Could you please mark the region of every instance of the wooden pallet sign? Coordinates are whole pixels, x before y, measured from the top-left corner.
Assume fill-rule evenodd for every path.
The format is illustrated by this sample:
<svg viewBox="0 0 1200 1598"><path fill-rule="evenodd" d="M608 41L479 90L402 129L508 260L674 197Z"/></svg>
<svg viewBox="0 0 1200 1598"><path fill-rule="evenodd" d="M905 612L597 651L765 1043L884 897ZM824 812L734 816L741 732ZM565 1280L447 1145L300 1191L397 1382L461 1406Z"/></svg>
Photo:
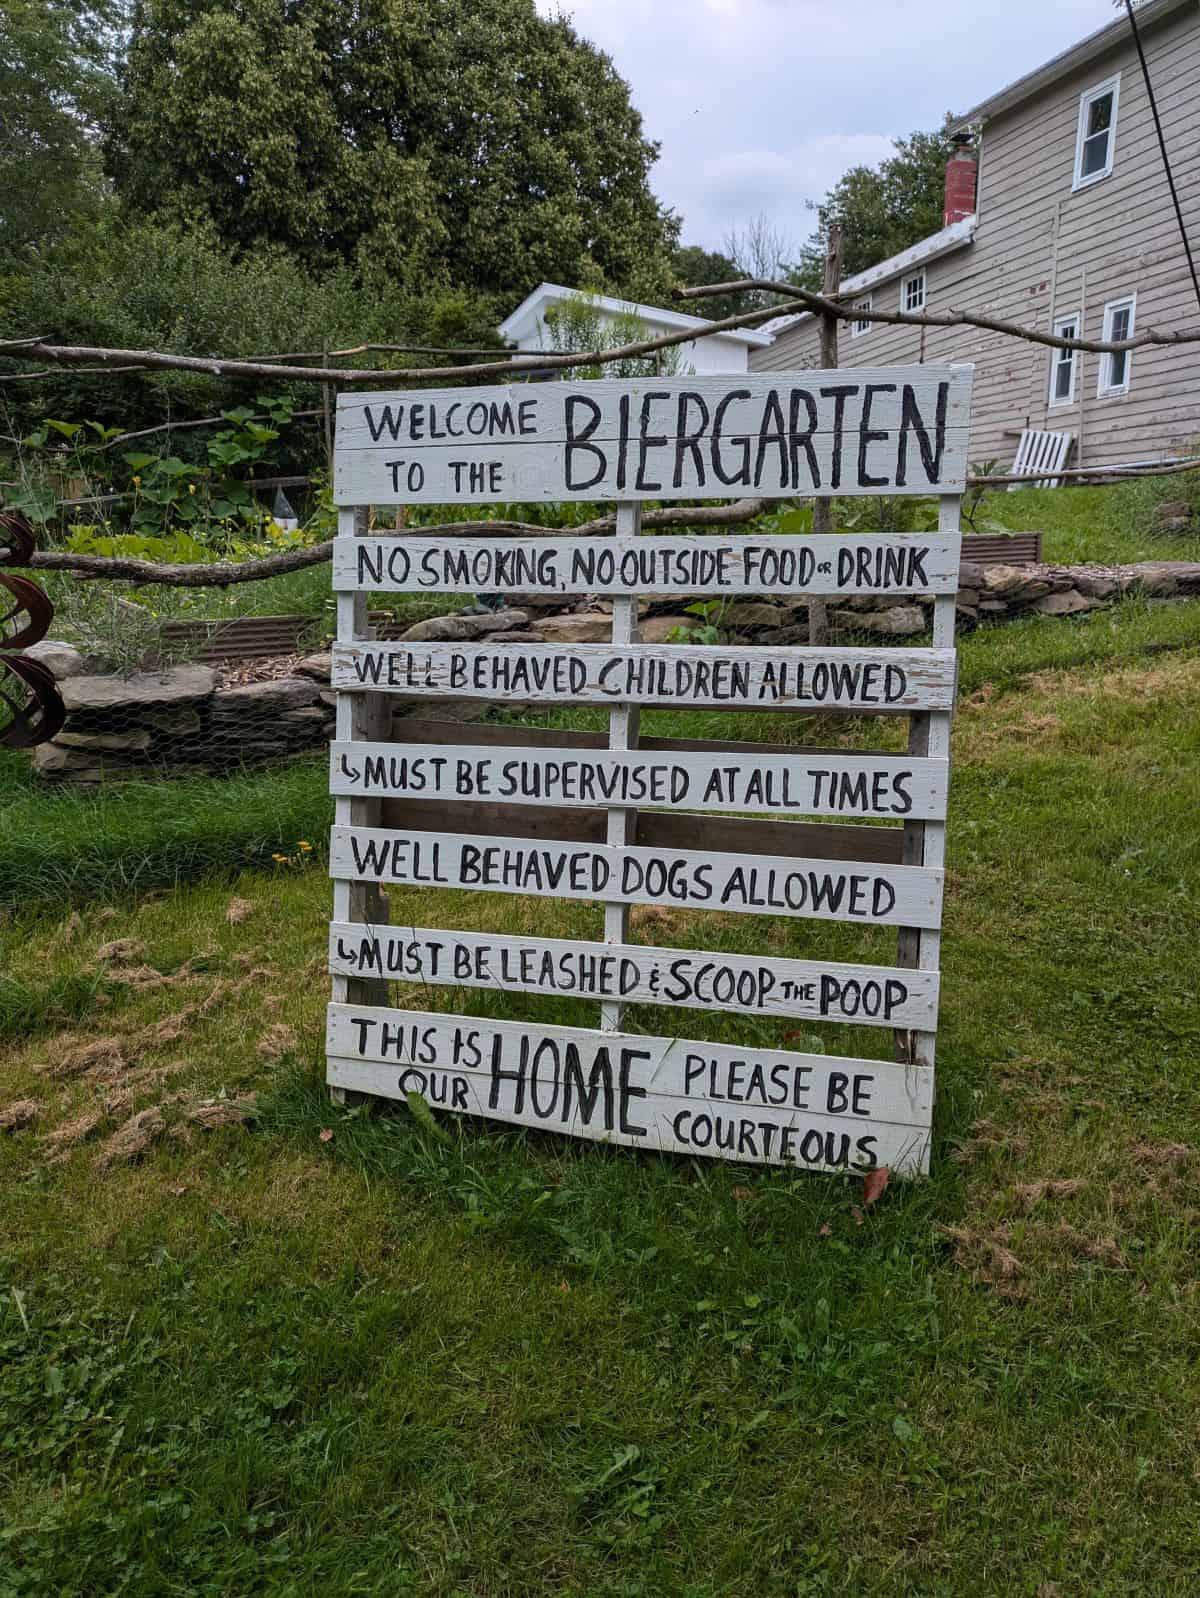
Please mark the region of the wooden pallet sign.
<svg viewBox="0 0 1200 1598"><path fill-rule="evenodd" d="M331 676L338 707L330 777L334 803L327 1077L331 1090L406 1100L415 1092L434 1108L640 1149L824 1171L927 1171L933 1099L957 589L972 367L915 367L341 395L334 472L340 526L332 565L339 623ZM641 644L637 597L649 593L924 596L933 600L933 643L925 647L785 648ZM614 621L610 645L380 643L366 607L378 593L474 594L609 595ZM641 535L641 501L934 493L940 506L936 533L840 536ZM641 706L908 717L905 753L640 737ZM483 504L502 500L617 501L616 534L509 537L488 532L366 535L369 504ZM430 889L582 901L604 907L603 937L573 940L531 933L462 931L415 924ZM670 906L810 925L804 958L652 946L630 937L630 905ZM445 988L596 1001L596 1030L400 1008L390 1002L390 983L419 987L425 1007ZM435 719L446 698L528 706L606 705L609 735ZM891 1033L893 1059L796 1052L781 1027L796 1020ZM646 1005L746 1017L743 1045L639 1032L635 1007ZM897 928L895 962L873 965L820 958L821 922ZM428 717L391 718L397 700L430 701ZM779 1045L755 1041L779 1024Z"/></svg>

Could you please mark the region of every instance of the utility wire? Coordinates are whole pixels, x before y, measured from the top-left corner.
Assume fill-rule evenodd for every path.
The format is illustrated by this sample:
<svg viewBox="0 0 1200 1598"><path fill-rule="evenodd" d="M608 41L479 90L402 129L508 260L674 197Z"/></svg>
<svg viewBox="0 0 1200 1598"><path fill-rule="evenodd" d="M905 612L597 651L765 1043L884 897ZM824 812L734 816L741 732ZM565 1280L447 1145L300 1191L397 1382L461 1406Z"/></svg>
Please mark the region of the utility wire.
<svg viewBox="0 0 1200 1598"><path fill-rule="evenodd" d="M1181 237L1198 303L1200 305L1200 279L1197 272L1168 153L1161 121L1137 22L1135 16L1132 0L1124 0L1150 104L1162 158Z"/></svg>

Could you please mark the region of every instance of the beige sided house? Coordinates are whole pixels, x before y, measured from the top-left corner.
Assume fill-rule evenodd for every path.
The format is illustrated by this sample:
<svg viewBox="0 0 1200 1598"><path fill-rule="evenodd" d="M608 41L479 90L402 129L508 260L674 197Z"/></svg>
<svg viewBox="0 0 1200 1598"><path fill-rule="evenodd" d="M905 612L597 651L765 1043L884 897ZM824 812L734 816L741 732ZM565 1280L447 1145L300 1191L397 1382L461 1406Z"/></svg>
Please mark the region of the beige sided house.
<svg viewBox="0 0 1200 1598"><path fill-rule="evenodd" d="M1200 324L1200 318L1155 134L1149 100L1125 15L957 119L957 129L979 128L978 169L969 149L959 149L948 163L944 230L843 283L873 309L966 310L1069 336L1120 338L1151 327L1162 330ZM1024 428L1046 428L1073 435L1072 466L1125 464L1181 455L1200 437L1200 346L1148 347L1116 356L1056 351L967 327L942 329L863 323L841 324L838 364L875 366L916 361L976 363L971 460L1011 461ZM1200 6L1196 0L1145 0L1136 13L1189 235L1200 258ZM815 318L806 314L767 325L776 335L770 347L751 351L752 371L780 370L817 364Z"/></svg>

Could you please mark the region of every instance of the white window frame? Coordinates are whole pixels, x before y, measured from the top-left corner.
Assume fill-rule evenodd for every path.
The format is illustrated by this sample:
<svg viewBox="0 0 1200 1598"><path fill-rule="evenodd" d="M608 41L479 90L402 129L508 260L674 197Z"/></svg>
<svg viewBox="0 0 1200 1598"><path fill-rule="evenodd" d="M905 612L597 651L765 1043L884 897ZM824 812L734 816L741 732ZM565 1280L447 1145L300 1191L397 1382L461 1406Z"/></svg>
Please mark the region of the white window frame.
<svg viewBox="0 0 1200 1598"><path fill-rule="evenodd" d="M856 319L850 322L850 330L852 339L864 336L870 332L874 324L869 321L861 321ZM869 294L854 303L852 309L869 311L873 310L873 296Z"/></svg>
<svg viewBox="0 0 1200 1598"><path fill-rule="evenodd" d="M925 270L922 269L901 279L900 294L900 307L901 311L915 314L923 311L927 303L927 283ZM920 282L919 299L916 303L909 305L908 300L908 292L910 285Z"/></svg>
<svg viewBox="0 0 1200 1598"><path fill-rule="evenodd" d="M1127 394L1130 389L1133 351L1125 351L1124 379L1119 383L1110 382L1110 376L1114 357L1111 351L1101 354L1097 392L1098 398ZM1113 327L1116 313L1126 308L1130 310L1127 337L1133 337L1136 326L1136 291L1105 302L1103 322L1103 341L1110 341L1114 338Z"/></svg>
<svg viewBox="0 0 1200 1598"><path fill-rule="evenodd" d="M1072 190L1074 192L1107 178L1114 168L1121 73L1117 73L1082 93L1079 104ZM1105 167L1086 176L1081 173L1088 116L1091 103L1110 92L1112 96L1112 109Z"/></svg>
<svg viewBox="0 0 1200 1598"><path fill-rule="evenodd" d="M1048 394L1048 409L1060 409L1069 407L1075 404L1080 352L1076 350L1064 351L1053 347L1051 354ZM1079 312L1059 316L1054 320L1052 332L1058 337L1081 338ZM1064 356L1070 356L1070 388L1067 396L1056 397L1057 375Z"/></svg>

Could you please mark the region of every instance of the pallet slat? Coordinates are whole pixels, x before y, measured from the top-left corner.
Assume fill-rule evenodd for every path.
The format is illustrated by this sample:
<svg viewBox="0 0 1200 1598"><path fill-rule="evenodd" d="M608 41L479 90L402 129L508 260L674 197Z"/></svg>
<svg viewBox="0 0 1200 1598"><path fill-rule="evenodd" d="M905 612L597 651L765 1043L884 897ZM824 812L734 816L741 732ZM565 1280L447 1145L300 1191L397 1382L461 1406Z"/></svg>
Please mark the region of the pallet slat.
<svg viewBox="0 0 1200 1598"><path fill-rule="evenodd" d="M773 1158L812 1169L867 1171L883 1164L909 1174L927 1169L933 1072L883 1061L801 1054L759 1046L743 1049L685 1040L368 1007L330 1004L327 1025L327 1055L334 1084L402 1100L411 1092L464 1113L631 1147L761 1162Z"/></svg>
<svg viewBox="0 0 1200 1598"><path fill-rule="evenodd" d="M716 839L700 851L647 841L633 847L500 834L501 843L488 843L487 836L443 831L336 826L331 831L330 874L335 880L507 893L598 902L665 905L687 908L936 929L940 925L943 875L939 870L878 863L856 850L852 860L824 855L729 853L729 840L754 827L756 843L771 829L777 836L827 830L802 823L714 821L700 818ZM864 834L878 831L897 851L903 846L901 829L863 829Z"/></svg>
<svg viewBox="0 0 1200 1598"><path fill-rule="evenodd" d="M721 709L833 710L891 714L952 707L956 659L952 649L743 647L675 645L535 644L512 646L348 642L336 645L332 652L332 684L336 689L381 690L409 698L485 699L490 702L622 704Z"/></svg>
<svg viewBox="0 0 1200 1598"><path fill-rule="evenodd" d="M711 536L573 537L559 534L533 539L414 536L335 540L333 555L333 583L336 591L475 593L636 596L648 593L736 595L878 594L898 596L955 592L959 559L959 537L928 534L752 538Z"/></svg>
<svg viewBox="0 0 1200 1598"><path fill-rule="evenodd" d="M444 745L337 742L331 747L331 791L336 795L366 795L412 802L490 803L514 812L518 822L522 806L569 808L669 808L719 814L806 815L843 819L938 819L945 815L949 762L910 758L906 763L840 752L813 758L783 753L759 754L740 766L725 756L697 753L620 752L527 748L519 754L467 743L446 754Z"/></svg>
<svg viewBox="0 0 1200 1598"><path fill-rule="evenodd" d="M337 504L461 503L734 498L746 493L767 496L960 493L965 485L972 367L926 365L877 371L862 370L561 383L339 396L333 496Z"/></svg>
<svg viewBox="0 0 1200 1598"><path fill-rule="evenodd" d="M335 921L330 926L330 971L350 978L381 978L421 986L449 986L636 1003L874 1026L932 1028L936 1023L939 981L937 973L842 962L731 954L719 952L412 927L375 926Z"/></svg>

